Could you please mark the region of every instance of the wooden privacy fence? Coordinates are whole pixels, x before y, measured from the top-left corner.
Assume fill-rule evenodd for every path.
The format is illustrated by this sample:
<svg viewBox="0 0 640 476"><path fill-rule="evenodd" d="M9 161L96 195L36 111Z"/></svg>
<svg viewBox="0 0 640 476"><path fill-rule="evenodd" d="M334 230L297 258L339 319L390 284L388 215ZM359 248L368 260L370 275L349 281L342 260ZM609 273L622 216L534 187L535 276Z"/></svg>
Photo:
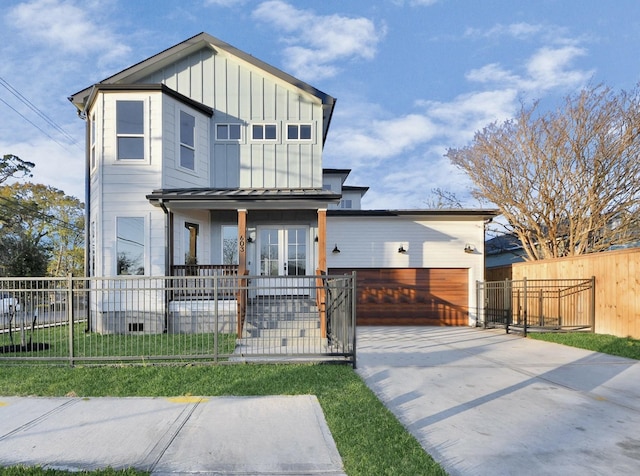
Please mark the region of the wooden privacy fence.
<svg viewBox="0 0 640 476"><path fill-rule="evenodd" d="M608 334L620 337L630 337L640 339L640 247L578 256L543 260L535 262L518 263L513 265L513 280L532 279L561 279L569 277L595 277L595 332L599 334Z"/></svg>
<svg viewBox="0 0 640 476"><path fill-rule="evenodd" d="M595 279L530 280L526 278L522 280L509 280L477 283L477 302L483 304L478 313L480 323L485 327L504 327L507 333L513 330L525 333L531 330L580 331L594 331L594 287Z"/></svg>

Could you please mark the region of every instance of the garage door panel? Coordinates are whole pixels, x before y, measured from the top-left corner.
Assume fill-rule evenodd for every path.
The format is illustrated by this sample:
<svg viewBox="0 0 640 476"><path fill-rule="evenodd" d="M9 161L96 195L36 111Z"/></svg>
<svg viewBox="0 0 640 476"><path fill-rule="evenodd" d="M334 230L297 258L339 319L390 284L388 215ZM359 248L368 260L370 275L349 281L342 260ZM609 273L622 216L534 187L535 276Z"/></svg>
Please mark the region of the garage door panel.
<svg viewBox="0 0 640 476"><path fill-rule="evenodd" d="M419 268L395 269L355 269L357 273L357 324L362 325L428 325L461 326L468 324L468 269L423 269ZM330 274L350 273L354 269L330 269Z"/></svg>

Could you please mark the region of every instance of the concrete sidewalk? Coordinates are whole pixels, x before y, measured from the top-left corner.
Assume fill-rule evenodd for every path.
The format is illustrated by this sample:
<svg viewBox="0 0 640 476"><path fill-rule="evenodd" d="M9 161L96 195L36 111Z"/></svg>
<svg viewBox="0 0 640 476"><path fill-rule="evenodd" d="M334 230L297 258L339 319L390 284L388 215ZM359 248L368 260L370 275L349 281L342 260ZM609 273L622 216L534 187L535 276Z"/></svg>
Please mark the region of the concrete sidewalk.
<svg viewBox="0 0 640 476"><path fill-rule="evenodd" d="M0 397L0 466L26 465L69 470L88 470L109 467L117 469L131 467L149 471L154 475L206 474L279 475L343 475L342 462L325 420L316 396L275 396L271 397L216 397L140 398L40 398Z"/></svg>
<svg viewBox="0 0 640 476"><path fill-rule="evenodd" d="M485 330L474 328L394 327L359 327L358 332L358 373L423 446L452 475L630 475L640 473L640 362L505 334L504 330Z"/></svg>

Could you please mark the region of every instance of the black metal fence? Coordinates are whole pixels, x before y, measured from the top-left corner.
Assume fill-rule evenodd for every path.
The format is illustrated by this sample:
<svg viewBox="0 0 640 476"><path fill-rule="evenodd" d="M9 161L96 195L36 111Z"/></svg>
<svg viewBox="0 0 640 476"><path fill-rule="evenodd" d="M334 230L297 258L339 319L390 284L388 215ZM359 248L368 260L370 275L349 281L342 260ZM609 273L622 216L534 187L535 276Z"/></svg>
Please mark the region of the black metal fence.
<svg viewBox="0 0 640 476"><path fill-rule="evenodd" d="M485 327L504 327L507 333L514 330L525 334L529 331L595 331L595 278L588 279L510 280L477 283L477 301L481 307L478 310L478 324Z"/></svg>
<svg viewBox="0 0 640 476"><path fill-rule="evenodd" d="M149 277L132 276L109 278L0 278L0 361L8 362L89 363L93 362L202 361L225 363L254 361L337 360L355 364L355 276L251 276L223 273L209 276Z"/></svg>

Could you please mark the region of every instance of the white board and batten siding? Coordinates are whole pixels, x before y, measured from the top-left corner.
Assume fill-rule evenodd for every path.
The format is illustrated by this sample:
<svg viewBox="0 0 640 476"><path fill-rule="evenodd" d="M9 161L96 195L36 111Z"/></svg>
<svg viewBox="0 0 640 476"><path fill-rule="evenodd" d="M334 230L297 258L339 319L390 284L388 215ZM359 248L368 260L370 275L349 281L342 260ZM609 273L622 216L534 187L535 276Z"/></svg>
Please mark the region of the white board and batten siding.
<svg viewBox="0 0 640 476"><path fill-rule="evenodd" d="M147 194L161 186L162 168L162 131L163 117L162 94L158 92L123 93L111 91L101 91L90 112L95 115L97 124L100 128L97 156L97 166L95 170L96 182L92 182L90 220L95 222L96 247L98 251L95 257L95 274L102 276L112 276L116 274L116 221L118 217L144 217L145 231L145 274L164 275L164 213L159 209L150 205L146 198ZM140 100L144 102L145 156L144 160L117 160L116 113L116 104L117 100Z"/></svg>
<svg viewBox="0 0 640 476"><path fill-rule="evenodd" d="M210 147L210 119L202 113L167 95L163 95L163 130L162 135L163 141L162 174L162 188L180 188L209 187L210 163L209 157ZM180 114L181 110L195 118L195 158L194 171L180 166Z"/></svg>
<svg viewBox="0 0 640 476"><path fill-rule="evenodd" d="M371 217L331 216L327 217L327 267L340 269L377 268L421 268L468 269L469 324L474 325L476 317L476 302L475 281L484 279L484 256L483 252L484 232L484 222L482 218L457 218L413 216L404 216ZM467 245L473 246L476 250L470 253L464 252ZM400 245L405 249L406 253L398 253ZM334 246L338 247L341 253L333 253Z"/></svg>
<svg viewBox="0 0 640 476"><path fill-rule="evenodd" d="M162 83L182 94L213 108L214 112L209 133L211 147L210 186L221 188L231 187L250 188L273 188L322 187L322 142L323 113L320 99L226 52L204 48L139 81L141 83ZM241 123L241 139L237 141L216 141L215 126L220 123ZM273 141L251 141L251 124L277 124L277 139ZM291 142L286 140L287 124L312 124L312 140Z"/></svg>

